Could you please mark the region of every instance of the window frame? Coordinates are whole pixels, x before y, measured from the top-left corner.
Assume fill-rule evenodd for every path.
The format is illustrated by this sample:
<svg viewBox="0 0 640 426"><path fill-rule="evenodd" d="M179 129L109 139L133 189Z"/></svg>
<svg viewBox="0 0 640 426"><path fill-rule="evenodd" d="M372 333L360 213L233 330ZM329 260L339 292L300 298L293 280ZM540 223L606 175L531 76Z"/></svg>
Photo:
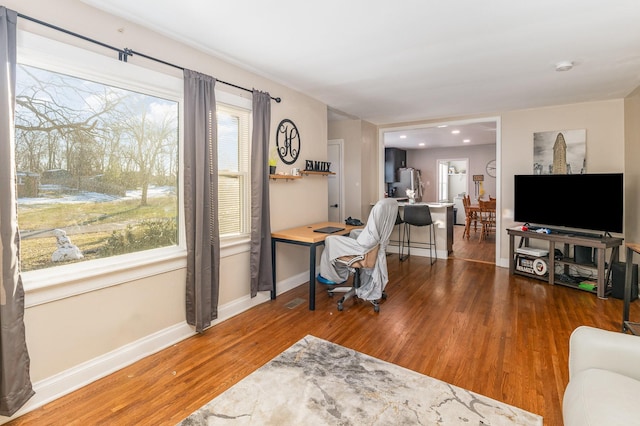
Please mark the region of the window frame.
<svg viewBox="0 0 640 426"><path fill-rule="evenodd" d="M183 155L183 79L129 63L125 63L113 58L76 46L64 43L18 29L17 40L18 63L41 68L135 91L178 102L179 125L178 158L179 162L178 181L178 199L177 204L179 239L175 246L159 248L121 255L21 273L25 294L25 308L112 286L159 274L181 269L186 267L186 246L184 216L183 176L184 172Z"/></svg>
<svg viewBox="0 0 640 426"><path fill-rule="evenodd" d="M25 308L31 307L74 296L186 268L186 246L184 216L184 153L183 149L184 121L183 77L164 73L130 63L125 63L83 47L65 43L19 29L17 35L17 54L19 63L109 84L131 90L137 90L160 97L177 101L179 105L179 144L178 219L179 241L176 246L155 249L21 273L25 295ZM248 184L245 210L249 227L247 234L221 239L221 258L242 254L250 252L250 203L252 112L252 99L216 89L216 102L249 110L249 139L248 143L249 159L247 174Z"/></svg>
<svg viewBox="0 0 640 426"><path fill-rule="evenodd" d="M221 247L227 247L249 242L251 231L250 226L251 204L251 147L252 125L252 100L225 92L216 91L216 104L238 109L244 109L247 113L247 132L248 138L246 146L239 148L247 150L247 164L241 166L239 171L235 173L222 172L218 171L218 176L224 174L242 176L245 178L245 185L242 201L243 206L241 208L244 212L243 224L240 227L247 230L237 235L229 235L221 236Z"/></svg>

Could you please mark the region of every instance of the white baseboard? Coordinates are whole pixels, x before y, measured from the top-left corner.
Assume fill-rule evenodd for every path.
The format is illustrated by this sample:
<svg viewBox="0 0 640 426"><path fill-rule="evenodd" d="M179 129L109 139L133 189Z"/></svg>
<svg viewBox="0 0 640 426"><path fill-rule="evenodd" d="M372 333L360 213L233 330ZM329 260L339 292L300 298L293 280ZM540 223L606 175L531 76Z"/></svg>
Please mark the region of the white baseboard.
<svg viewBox="0 0 640 426"><path fill-rule="evenodd" d="M17 412L11 417L0 417L0 425L27 413L110 374L164 349L196 334L193 328L185 322L164 329L98 357L67 370L33 384L35 395ZM256 297L252 298L248 295L218 307L218 318L212 322L212 326L222 322L255 306L270 300L270 292L259 292ZM277 294L281 294L307 282L309 275L308 271L277 283Z"/></svg>

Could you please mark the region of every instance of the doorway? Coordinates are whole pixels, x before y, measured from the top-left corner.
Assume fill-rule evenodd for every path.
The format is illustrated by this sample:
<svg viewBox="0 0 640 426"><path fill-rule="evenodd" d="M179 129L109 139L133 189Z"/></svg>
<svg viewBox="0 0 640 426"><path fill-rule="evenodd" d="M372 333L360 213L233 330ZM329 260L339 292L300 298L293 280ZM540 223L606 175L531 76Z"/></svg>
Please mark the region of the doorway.
<svg viewBox="0 0 640 426"><path fill-rule="evenodd" d="M331 169L335 174L328 176L328 221L335 222L343 222L344 218L344 204L343 163L344 139L328 140L327 151L327 159L331 164Z"/></svg>
<svg viewBox="0 0 640 426"><path fill-rule="evenodd" d="M453 158L451 159L438 159L438 201L454 203L454 224L459 225L464 224L465 218L465 213L463 203L463 197L468 194L468 176L467 171L469 168L469 158Z"/></svg>
<svg viewBox="0 0 640 426"><path fill-rule="evenodd" d="M412 167L423 168L423 179L426 187L425 191L426 201L435 202L449 197L450 189L449 181L442 180L443 186L439 185L438 175L440 171L437 158L467 158L466 174L467 190L458 191L469 193L470 177L475 174L486 174L487 158L478 159L474 156L479 148L474 148L475 145L495 145L495 155L491 155L491 162L497 164L495 179L495 194L497 201L496 229L501 229L501 148L500 116L443 122L436 122L379 128L379 174L378 185L380 194L384 194L386 187L384 180L384 158L385 148L399 148L407 151L407 164ZM502 242L501 234L497 234L491 251L494 263L500 266L508 266L508 260L500 257ZM458 215L464 221L464 209L461 205Z"/></svg>

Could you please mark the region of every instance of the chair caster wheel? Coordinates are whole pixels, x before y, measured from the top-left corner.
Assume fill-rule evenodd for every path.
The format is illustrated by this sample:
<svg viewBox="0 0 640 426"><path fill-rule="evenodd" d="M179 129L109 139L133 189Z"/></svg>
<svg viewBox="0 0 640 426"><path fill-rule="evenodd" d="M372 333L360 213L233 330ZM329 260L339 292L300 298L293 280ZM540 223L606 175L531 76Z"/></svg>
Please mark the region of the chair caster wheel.
<svg viewBox="0 0 640 426"><path fill-rule="evenodd" d="M380 309L381 308L377 305L374 305L374 312L379 313Z"/></svg>
<svg viewBox="0 0 640 426"><path fill-rule="evenodd" d="M384 292L383 292L381 297L383 298L381 299L387 299L387 294Z"/></svg>
<svg viewBox="0 0 640 426"><path fill-rule="evenodd" d="M338 303L337 307L338 311L343 311L343 305L342 303Z"/></svg>
<svg viewBox="0 0 640 426"><path fill-rule="evenodd" d="M334 296L334 292L330 291L328 291L328 295L329 297L333 297Z"/></svg>

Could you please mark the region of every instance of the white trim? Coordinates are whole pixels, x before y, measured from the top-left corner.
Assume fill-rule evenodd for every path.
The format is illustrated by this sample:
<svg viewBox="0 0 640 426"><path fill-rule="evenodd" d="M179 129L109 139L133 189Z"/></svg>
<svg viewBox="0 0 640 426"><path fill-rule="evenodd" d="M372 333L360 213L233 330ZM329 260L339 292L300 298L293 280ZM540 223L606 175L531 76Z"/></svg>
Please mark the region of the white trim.
<svg viewBox="0 0 640 426"><path fill-rule="evenodd" d="M25 308L27 308L97 290L180 269L186 268L186 251L177 247L169 247L107 258L101 260L67 265L27 272L22 274L25 292Z"/></svg>
<svg viewBox="0 0 640 426"><path fill-rule="evenodd" d="M26 272L22 274L25 293L25 308L28 308L101 289L177 270L186 268L186 251L178 247L170 247L106 258L98 261L59 266L55 268L55 273L52 273L52 268ZM250 241L246 238L221 243L221 258L232 256L250 251Z"/></svg>
<svg viewBox="0 0 640 426"><path fill-rule="evenodd" d="M501 169L502 160L501 151L502 153L501 116L493 117L496 123L496 192L497 196L496 205L496 217L495 256L496 266L508 267L508 261L506 262L501 258L502 236L504 232L502 230L502 220L503 214L501 206L504 199L504 194L502 194L501 181L502 174Z"/></svg>

